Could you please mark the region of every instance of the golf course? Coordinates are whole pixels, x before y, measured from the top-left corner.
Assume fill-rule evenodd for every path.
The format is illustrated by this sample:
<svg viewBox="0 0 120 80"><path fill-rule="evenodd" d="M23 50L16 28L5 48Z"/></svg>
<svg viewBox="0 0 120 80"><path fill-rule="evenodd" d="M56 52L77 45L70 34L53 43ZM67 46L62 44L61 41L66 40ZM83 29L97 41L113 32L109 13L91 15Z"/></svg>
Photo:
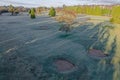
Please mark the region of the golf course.
<svg viewBox="0 0 120 80"><path fill-rule="evenodd" d="M59 29L63 24L54 18L47 15L41 15L36 17L36 19L30 19L27 13L23 13L23 14L16 16L8 16L8 14L7 14L0 16L0 80L120 80L120 46L120 25L109 22L110 17L100 16L82 15L78 15L74 21L75 23L76 24L72 25L73 29L69 32L59 31Z"/></svg>

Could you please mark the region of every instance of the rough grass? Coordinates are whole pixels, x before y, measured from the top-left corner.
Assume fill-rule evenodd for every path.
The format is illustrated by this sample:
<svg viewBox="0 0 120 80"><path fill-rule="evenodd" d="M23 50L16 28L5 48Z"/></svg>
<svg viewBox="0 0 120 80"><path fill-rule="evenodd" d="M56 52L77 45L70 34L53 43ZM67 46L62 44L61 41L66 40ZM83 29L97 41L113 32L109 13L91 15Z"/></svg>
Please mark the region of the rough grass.
<svg viewBox="0 0 120 80"><path fill-rule="evenodd" d="M74 19L76 18L76 13L75 13L71 11L63 10L58 10L60 9L56 10L57 12L56 20L60 22L64 22L68 24L72 24Z"/></svg>
<svg viewBox="0 0 120 80"><path fill-rule="evenodd" d="M98 24L102 22L109 21L110 19L110 17L102 16L97 16L87 15L87 17L91 18L87 21L90 22L91 22L95 24Z"/></svg>

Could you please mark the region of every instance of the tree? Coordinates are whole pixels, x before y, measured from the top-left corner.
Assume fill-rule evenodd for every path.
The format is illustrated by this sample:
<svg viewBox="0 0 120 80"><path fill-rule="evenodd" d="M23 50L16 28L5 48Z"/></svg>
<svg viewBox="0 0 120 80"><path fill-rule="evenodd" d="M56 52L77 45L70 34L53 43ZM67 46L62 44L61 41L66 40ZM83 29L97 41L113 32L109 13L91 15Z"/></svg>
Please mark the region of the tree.
<svg viewBox="0 0 120 80"><path fill-rule="evenodd" d="M29 12L31 19L35 19L36 18L35 15L35 9L33 7Z"/></svg>
<svg viewBox="0 0 120 80"><path fill-rule="evenodd" d="M52 7L51 6L49 13L50 16L53 17L56 15L56 12L54 8Z"/></svg>
<svg viewBox="0 0 120 80"><path fill-rule="evenodd" d="M114 6L112 9L112 10L111 14L112 18L110 21L115 23L119 23L120 25L120 6Z"/></svg>
<svg viewBox="0 0 120 80"><path fill-rule="evenodd" d="M15 8L13 7L15 6L11 5L9 6L9 10L7 11L11 12L11 15L15 14L14 13Z"/></svg>

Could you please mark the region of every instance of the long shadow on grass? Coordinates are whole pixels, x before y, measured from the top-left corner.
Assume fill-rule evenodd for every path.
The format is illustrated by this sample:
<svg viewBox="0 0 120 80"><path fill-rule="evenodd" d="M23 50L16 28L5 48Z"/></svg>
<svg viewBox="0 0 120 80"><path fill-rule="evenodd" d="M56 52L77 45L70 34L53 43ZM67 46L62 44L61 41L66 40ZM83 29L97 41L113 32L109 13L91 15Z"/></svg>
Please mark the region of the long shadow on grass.
<svg viewBox="0 0 120 80"><path fill-rule="evenodd" d="M100 80L104 79L102 80L113 80L113 76L115 71L113 68L113 66L117 66L112 64L111 63L111 62L115 54L116 46L116 37L115 37L113 42L112 43L111 47L112 45L112 47L110 51L109 52L109 57L104 59L102 59L98 62L98 66L96 71L95 72L96 76L92 76L95 78L93 79L91 80L96 80L96 79ZM120 77L116 77L117 79ZM106 78L106 76L107 76L107 77Z"/></svg>
<svg viewBox="0 0 120 80"><path fill-rule="evenodd" d="M97 47L95 48L100 47L100 51L101 49L104 50L104 46L105 47L107 42L109 39L110 34L109 33L109 28L107 27L104 27L105 24L105 26L108 24L106 23L101 23L95 26L92 24L88 23L88 24L83 25L77 28L76 27L75 33L72 33L74 34L70 36L66 39L69 39L76 43L83 45L87 50L92 46L93 46ZM89 27L94 26L91 28Z"/></svg>
<svg viewBox="0 0 120 80"><path fill-rule="evenodd" d="M74 32L73 35L70 36L66 39L70 39L71 41L82 45L87 49L96 41L97 37L93 39L91 39L90 40L89 35L91 35L95 33L92 31L97 31L98 29L96 27L92 28L89 27L94 26L94 25L90 23L86 23L88 24L82 25L81 26L76 28L75 30L74 28ZM91 33L88 33L89 32Z"/></svg>

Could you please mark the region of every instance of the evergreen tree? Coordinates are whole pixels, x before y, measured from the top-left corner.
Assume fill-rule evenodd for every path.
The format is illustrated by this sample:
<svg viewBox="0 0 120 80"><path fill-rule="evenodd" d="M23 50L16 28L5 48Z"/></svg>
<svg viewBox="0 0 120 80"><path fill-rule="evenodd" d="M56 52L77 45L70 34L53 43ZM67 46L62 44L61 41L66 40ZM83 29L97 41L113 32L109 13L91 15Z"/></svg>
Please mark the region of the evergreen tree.
<svg viewBox="0 0 120 80"><path fill-rule="evenodd" d="M54 17L56 14L56 12L54 8L52 7L51 7L49 12L49 16Z"/></svg>
<svg viewBox="0 0 120 80"><path fill-rule="evenodd" d="M29 12L31 19L35 19L36 18L35 13L35 9L33 7Z"/></svg>

